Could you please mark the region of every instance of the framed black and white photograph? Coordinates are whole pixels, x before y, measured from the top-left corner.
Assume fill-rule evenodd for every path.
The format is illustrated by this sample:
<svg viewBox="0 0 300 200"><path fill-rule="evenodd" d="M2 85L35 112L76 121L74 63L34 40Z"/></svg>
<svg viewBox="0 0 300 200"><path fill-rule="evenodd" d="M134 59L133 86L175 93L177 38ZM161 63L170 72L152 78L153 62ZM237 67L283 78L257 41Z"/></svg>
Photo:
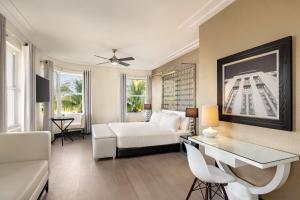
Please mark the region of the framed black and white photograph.
<svg viewBox="0 0 300 200"><path fill-rule="evenodd" d="M287 37L282 39L235 54L218 60L218 94L219 116L219 120L258 126L291 131L292 129L292 48L292 37Z"/></svg>

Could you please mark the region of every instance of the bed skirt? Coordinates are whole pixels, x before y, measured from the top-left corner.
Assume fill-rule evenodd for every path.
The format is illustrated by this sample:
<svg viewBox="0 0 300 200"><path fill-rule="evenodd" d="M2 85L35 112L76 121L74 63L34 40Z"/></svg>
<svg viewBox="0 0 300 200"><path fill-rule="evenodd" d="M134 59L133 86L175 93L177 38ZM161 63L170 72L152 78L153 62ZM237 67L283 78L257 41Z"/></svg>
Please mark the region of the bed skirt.
<svg viewBox="0 0 300 200"><path fill-rule="evenodd" d="M163 145L151 146L144 147L130 148L117 148L117 156L118 158L125 157L129 157L146 155L159 153L174 152L179 152L180 150L180 143L176 143L172 144Z"/></svg>

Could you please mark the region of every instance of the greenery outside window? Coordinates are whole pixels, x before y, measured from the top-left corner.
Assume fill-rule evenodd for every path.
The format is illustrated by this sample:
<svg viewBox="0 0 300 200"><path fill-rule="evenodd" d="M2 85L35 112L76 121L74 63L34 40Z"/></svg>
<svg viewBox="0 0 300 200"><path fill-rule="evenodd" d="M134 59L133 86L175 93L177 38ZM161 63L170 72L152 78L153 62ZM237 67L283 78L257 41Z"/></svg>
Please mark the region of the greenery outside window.
<svg viewBox="0 0 300 200"><path fill-rule="evenodd" d="M127 83L127 112L140 112L144 110L144 105L146 97L146 88L147 82L145 78L128 78Z"/></svg>
<svg viewBox="0 0 300 200"><path fill-rule="evenodd" d="M82 86L83 78L82 74L72 73L68 73L59 71L55 71L54 78L54 88L55 92L54 99L54 113L59 115L63 114L74 113L82 113L83 111L83 95L82 90L83 92Z"/></svg>

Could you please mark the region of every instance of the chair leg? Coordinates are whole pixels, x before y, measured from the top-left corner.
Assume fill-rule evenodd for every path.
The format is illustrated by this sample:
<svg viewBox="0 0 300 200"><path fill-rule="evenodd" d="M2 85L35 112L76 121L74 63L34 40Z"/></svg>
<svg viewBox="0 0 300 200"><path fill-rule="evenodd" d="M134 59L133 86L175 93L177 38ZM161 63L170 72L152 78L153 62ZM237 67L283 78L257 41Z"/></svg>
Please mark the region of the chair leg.
<svg viewBox="0 0 300 200"><path fill-rule="evenodd" d="M205 198L203 199L208 200L209 200L209 188L208 184L206 184L205 193Z"/></svg>
<svg viewBox="0 0 300 200"><path fill-rule="evenodd" d="M45 190L48 194L49 187L48 183L49 185L48 180L45 186Z"/></svg>
<svg viewBox="0 0 300 200"><path fill-rule="evenodd" d="M191 194L193 191L195 185L197 181L197 178L195 178L192 185L186 198L186 200L188 200L189 199Z"/></svg>
<svg viewBox="0 0 300 200"><path fill-rule="evenodd" d="M225 189L223 184L221 184L221 188L223 192L225 200L228 200L228 197Z"/></svg>
<svg viewBox="0 0 300 200"><path fill-rule="evenodd" d="M211 200L212 198L212 193L211 184L209 182L208 184L209 198Z"/></svg>

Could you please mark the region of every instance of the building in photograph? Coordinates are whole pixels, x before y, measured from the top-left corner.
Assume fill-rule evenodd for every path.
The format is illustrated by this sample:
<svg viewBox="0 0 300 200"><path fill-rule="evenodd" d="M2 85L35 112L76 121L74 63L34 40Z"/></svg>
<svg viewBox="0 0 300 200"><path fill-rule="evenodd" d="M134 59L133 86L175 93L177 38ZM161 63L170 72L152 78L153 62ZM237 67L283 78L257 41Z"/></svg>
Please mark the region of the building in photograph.
<svg viewBox="0 0 300 200"><path fill-rule="evenodd" d="M262 118L267 118L278 119L278 103L279 97L277 72L276 71L264 73L266 72L257 72L252 72L242 73L224 81L225 85L224 104L223 114L233 115L250 116Z"/></svg>

